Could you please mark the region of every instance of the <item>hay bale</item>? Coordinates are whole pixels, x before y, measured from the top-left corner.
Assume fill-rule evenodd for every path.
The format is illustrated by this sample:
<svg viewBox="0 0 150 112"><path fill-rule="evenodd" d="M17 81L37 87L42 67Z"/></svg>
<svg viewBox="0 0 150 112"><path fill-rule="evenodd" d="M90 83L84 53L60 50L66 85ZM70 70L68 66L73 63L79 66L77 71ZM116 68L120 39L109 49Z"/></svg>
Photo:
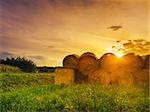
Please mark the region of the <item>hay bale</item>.
<svg viewBox="0 0 150 112"><path fill-rule="evenodd" d="M107 71L104 69L97 69L97 70L90 75L89 74L88 80L90 83L94 83L103 84L111 84L111 74Z"/></svg>
<svg viewBox="0 0 150 112"><path fill-rule="evenodd" d="M105 54L98 60L101 68L106 70L110 72L111 71L118 68L118 64L117 66L118 62L118 58L116 57L117 56L112 53L107 53Z"/></svg>
<svg viewBox="0 0 150 112"><path fill-rule="evenodd" d="M144 65L143 63L144 67L142 68L150 70L150 55L146 55L145 59L144 60Z"/></svg>
<svg viewBox="0 0 150 112"><path fill-rule="evenodd" d="M109 72L106 70L101 68L97 70L88 77L88 81L91 83L107 84L119 84L117 85L122 84L133 84L134 78L133 79L133 74L131 72L125 71L120 70L120 71Z"/></svg>
<svg viewBox="0 0 150 112"><path fill-rule="evenodd" d="M86 56L91 56L96 57L96 55L94 53L90 52L86 52L82 54L81 57Z"/></svg>
<svg viewBox="0 0 150 112"><path fill-rule="evenodd" d="M97 69L99 68L99 64L97 58L95 56L91 55L81 55L81 57L79 59L79 72L84 75L87 76Z"/></svg>
<svg viewBox="0 0 150 112"><path fill-rule="evenodd" d="M87 80L88 77L84 75L77 69L75 69L75 83L86 83L88 79Z"/></svg>
<svg viewBox="0 0 150 112"><path fill-rule="evenodd" d="M147 70L141 69L143 70L140 70L136 71L133 75L134 79L134 83L143 84L147 84L148 86L150 78L149 75L149 71Z"/></svg>
<svg viewBox="0 0 150 112"><path fill-rule="evenodd" d="M113 84L133 84L134 80L133 76L134 72L132 72L128 69L122 69L122 68L116 71L113 71L111 74L112 85Z"/></svg>
<svg viewBox="0 0 150 112"><path fill-rule="evenodd" d="M122 58L122 59L121 63L120 63L123 68L124 66L124 69L129 69L133 71L134 71L138 69L142 69L143 64L143 60L142 57L139 56L134 54L135 53L131 53L124 55Z"/></svg>
<svg viewBox="0 0 150 112"><path fill-rule="evenodd" d="M66 84L66 85L74 83L75 79L75 73L74 69L62 67L56 67L55 72L55 84Z"/></svg>
<svg viewBox="0 0 150 112"><path fill-rule="evenodd" d="M63 66L66 67L74 68L78 68L78 62L79 56L74 54L66 56L63 60Z"/></svg>

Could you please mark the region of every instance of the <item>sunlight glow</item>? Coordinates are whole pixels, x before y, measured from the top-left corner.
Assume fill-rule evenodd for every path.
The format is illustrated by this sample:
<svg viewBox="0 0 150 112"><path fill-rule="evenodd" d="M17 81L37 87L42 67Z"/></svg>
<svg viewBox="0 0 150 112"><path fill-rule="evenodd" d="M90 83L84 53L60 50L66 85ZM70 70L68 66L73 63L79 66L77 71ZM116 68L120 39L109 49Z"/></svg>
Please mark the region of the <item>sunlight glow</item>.
<svg viewBox="0 0 150 112"><path fill-rule="evenodd" d="M113 52L117 57L121 58L124 54L119 52Z"/></svg>
<svg viewBox="0 0 150 112"><path fill-rule="evenodd" d="M124 53L114 50L111 48L110 49L109 47L108 52L115 54L118 58L122 58L120 57L124 56Z"/></svg>

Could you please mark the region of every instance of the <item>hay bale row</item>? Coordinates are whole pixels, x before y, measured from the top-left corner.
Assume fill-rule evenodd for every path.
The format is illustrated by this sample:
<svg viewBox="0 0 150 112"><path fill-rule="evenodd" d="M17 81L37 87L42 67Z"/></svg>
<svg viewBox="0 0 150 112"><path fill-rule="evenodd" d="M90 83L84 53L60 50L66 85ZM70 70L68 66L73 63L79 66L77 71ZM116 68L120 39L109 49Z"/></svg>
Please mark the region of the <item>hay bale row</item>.
<svg viewBox="0 0 150 112"><path fill-rule="evenodd" d="M143 82L141 83L147 83L148 81L148 72L143 72L142 66L143 64L143 59L139 56L134 55L136 54L131 53L126 55L119 59L117 59L117 58L114 54L110 53L107 53L103 55L99 60L100 65L100 69L99 69L92 74L91 75L88 80L89 80L89 82L104 84L130 84ZM140 74L142 75L137 75Z"/></svg>
<svg viewBox="0 0 150 112"><path fill-rule="evenodd" d="M113 84L111 83L120 84L131 84L135 82L140 79L137 75L135 78L134 74L135 76L136 71L142 70L142 68L143 64L148 65L149 59L145 58L146 61L142 61L144 60L139 56L136 55L132 53L130 53L126 55L121 58L116 57L115 55L111 53L106 53L99 59L98 60L94 53L88 52L85 53L83 53L80 57L76 55L69 55L65 57L63 61L63 65L64 67L68 67L74 69L75 78L75 82L80 83L85 82L105 84ZM144 75L144 79L141 80L145 80L145 77L148 75Z"/></svg>

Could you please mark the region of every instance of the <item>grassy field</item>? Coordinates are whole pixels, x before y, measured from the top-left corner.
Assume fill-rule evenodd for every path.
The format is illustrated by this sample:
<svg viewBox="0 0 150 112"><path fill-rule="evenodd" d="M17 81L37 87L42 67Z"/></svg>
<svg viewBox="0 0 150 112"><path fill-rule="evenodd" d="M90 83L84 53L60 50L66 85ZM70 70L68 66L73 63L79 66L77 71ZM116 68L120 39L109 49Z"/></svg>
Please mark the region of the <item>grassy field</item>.
<svg viewBox="0 0 150 112"><path fill-rule="evenodd" d="M79 111L86 112L149 112L149 87L145 85L131 85L133 86L125 85L99 85L79 84L66 86L62 85L55 85L53 84L53 80L54 74L40 74L18 73L0 73L0 112L13 111L24 112L39 111L39 112L43 111L58 112L58 111L63 112L67 112L65 111L72 112L81 112Z"/></svg>

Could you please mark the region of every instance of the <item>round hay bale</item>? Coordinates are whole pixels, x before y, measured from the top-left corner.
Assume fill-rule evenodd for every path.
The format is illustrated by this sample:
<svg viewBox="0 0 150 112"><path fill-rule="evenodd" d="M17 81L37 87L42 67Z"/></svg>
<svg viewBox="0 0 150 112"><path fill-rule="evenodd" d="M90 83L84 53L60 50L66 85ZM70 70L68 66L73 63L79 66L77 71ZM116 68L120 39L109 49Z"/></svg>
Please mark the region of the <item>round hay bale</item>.
<svg viewBox="0 0 150 112"><path fill-rule="evenodd" d="M119 72L118 70L111 73L111 79L113 84L133 84L134 80L133 76L134 72L131 72L131 71L127 69L121 69L123 68L119 69Z"/></svg>
<svg viewBox="0 0 150 112"><path fill-rule="evenodd" d="M149 70L150 68L150 55L146 55L144 62L144 68Z"/></svg>
<svg viewBox="0 0 150 112"><path fill-rule="evenodd" d="M66 67L74 68L78 68L78 62L79 56L74 54L66 56L63 60L63 66Z"/></svg>
<svg viewBox="0 0 150 112"><path fill-rule="evenodd" d="M95 56L89 55L83 55L85 56L81 56L79 59L79 72L84 75L87 76L94 71L99 68L99 64L97 58Z"/></svg>
<svg viewBox="0 0 150 112"><path fill-rule="evenodd" d="M86 52L84 53L79 57L87 56L91 56L96 57L96 55L94 53L90 52Z"/></svg>
<svg viewBox="0 0 150 112"><path fill-rule="evenodd" d="M111 74L107 71L104 69L97 69L97 70L90 75L89 74L88 80L90 83L94 83L103 84L111 84Z"/></svg>
<svg viewBox="0 0 150 112"><path fill-rule="evenodd" d="M148 86L150 78L149 77L149 71L142 69L141 70L137 70L133 75L135 83L142 84L147 84Z"/></svg>
<svg viewBox="0 0 150 112"><path fill-rule="evenodd" d="M118 61L117 56L112 53L108 53L104 54L99 60L99 63L101 68L107 70L107 71L111 71L115 69L117 69L117 67Z"/></svg>
<svg viewBox="0 0 150 112"><path fill-rule="evenodd" d="M135 55L134 53L131 53L127 54L122 57L121 66L125 68L125 69L136 70L137 69L141 69L143 65L143 61L142 57L138 56L140 55Z"/></svg>

